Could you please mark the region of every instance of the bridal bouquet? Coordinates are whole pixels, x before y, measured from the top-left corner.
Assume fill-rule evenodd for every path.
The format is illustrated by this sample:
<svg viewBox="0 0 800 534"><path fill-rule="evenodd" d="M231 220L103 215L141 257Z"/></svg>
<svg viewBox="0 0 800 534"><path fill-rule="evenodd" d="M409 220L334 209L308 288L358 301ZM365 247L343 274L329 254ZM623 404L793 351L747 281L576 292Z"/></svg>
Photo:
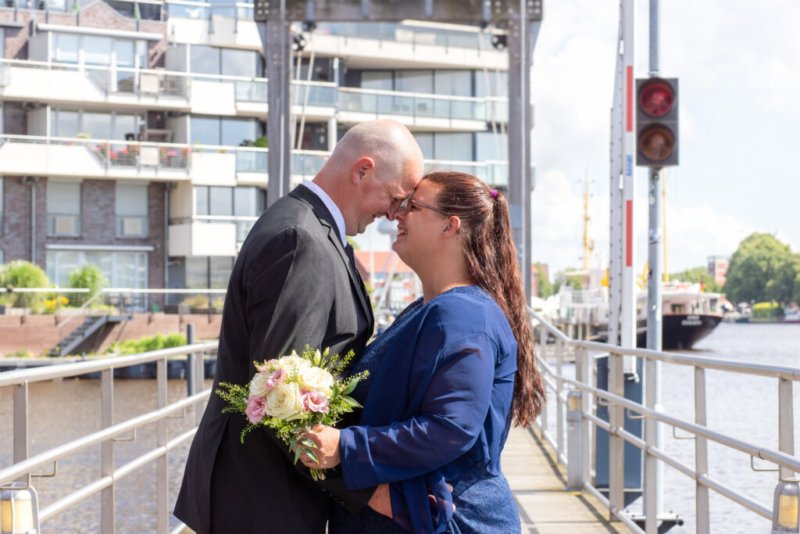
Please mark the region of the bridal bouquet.
<svg viewBox="0 0 800 534"><path fill-rule="evenodd" d="M367 371L343 378L342 373L354 356L352 350L344 357L330 353L329 348L322 352L307 347L300 356L294 351L289 355L255 364L257 372L248 385L221 383L216 392L227 404L223 412L244 414L249 422L239 437L243 443L247 434L258 427L266 427L273 430L294 452L295 464L298 460L303 451L313 460L318 461L313 451L315 444L299 437L305 430L317 424L335 426L340 420L342 415L360 407L359 403L349 395L360 381L367 377ZM326 477L322 469L310 469L313 480L322 480Z"/></svg>

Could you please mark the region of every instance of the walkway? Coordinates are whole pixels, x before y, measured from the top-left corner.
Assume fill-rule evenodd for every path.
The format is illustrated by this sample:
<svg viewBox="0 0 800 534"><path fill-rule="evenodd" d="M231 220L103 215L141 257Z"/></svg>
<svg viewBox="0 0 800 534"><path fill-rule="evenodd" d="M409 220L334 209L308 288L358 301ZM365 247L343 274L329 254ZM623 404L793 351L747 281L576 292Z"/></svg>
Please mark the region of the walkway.
<svg viewBox="0 0 800 534"><path fill-rule="evenodd" d="M596 500L587 495L565 489L566 476L553 461L554 453L534 431L516 428L511 431L503 453L502 467L515 496L520 513L524 534L604 533L628 532L627 528L620 523L609 524L606 520L607 515Z"/></svg>

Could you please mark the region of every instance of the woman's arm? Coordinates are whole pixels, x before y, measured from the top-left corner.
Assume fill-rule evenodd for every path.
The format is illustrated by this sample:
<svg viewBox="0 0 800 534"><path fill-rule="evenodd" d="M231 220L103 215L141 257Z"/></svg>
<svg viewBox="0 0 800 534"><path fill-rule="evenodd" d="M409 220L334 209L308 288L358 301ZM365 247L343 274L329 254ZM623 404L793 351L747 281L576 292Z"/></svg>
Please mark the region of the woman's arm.
<svg viewBox="0 0 800 534"><path fill-rule="evenodd" d="M483 334L473 334L445 347L433 357L427 355L428 362L418 362L420 367L431 366L431 372L415 386L426 388L422 397L419 413L406 420L383 426L352 426L340 431L333 429L309 433L309 437L321 447L317 456L322 466L329 467L336 464L335 457L340 456L346 486L354 489L370 487L383 483L409 479L432 471L450 462L469 450L482 430L491 400L492 384L494 379L495 345ZM317 465L309 461L308 466Z"/></svg>

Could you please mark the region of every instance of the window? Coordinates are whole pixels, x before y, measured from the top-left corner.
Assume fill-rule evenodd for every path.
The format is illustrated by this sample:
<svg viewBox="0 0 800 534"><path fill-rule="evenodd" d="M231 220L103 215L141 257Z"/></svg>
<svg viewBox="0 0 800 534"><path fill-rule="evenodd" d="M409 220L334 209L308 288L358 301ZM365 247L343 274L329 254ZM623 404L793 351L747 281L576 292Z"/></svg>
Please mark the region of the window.
<svg viewBox="0 0 800 534"><path fill-rule="evenodd" d="M507 148L507 136L505 133L479 132L476 135L476 160L481 162L489 160L502 161L506 160L508 155Z"/></svg>
<svg viewBox="0 0 800 534"><path fill-rule="evenodd" d="M393 75L392 71L364 71L361 75L361 87L365 89L380 90L393 90Z"/></svg>
<svg viewBox="0 0 800 534"><path fill-rule="evenodd" d="M108 113L90 112L79 110L72 110L54 109L51 113L52 135L59 137L77 137L81 134L93 139L109 139L124 140L127 134L135 134L138 130L139 125L144 123L143 117L139 115L114 112Z"/></svg>
<svg viewBox="0 0 800 534"><path fill-rule="evenodd" d="M49 250L46 257L47 267L47 273L50 280L62 287L68 287L70 274L84 265L89 264L97 266L108 280L110 287L123 287L139 289L147 289L147 252L124 252L69 250Z"/></svg>
<svg viewBox="0 0 800 534"><path fill-rule="evenodd" d="M112 64L113 53L116 53L116 66L134 67L137 55L139 59L140 66L147 66L147 46L146 41L90 35L81 35L66 33L57 33L52 33L53 43L51 60L62 63L80 63L79 50L83 50L83 60L85 64L90 65L106 66Z"/></svg>
<svg viewBox="0 0 800 534"><path fill-rule="evenodd" d="M434 159L434 133L414 133L414 136L420 147L423 155L424 159Z"/></svg>
<svg viewBox="0 0 800 534"><path fill-rule="evenodd" d="M117 182L115 191L116 235L123 238L139 238L148 236L148 184L127 184Z"/></svg>
<svg viewBox="0 0 800 534"><path fill-rule="evenodd" d="M260 54L254 51L240 50L198 45L192 45L190 51L190 72L204 74L252 77L263 77L263 64Z"/></svg>
<svg viewBox="0 0 800 534"><path fill-rule="evenodd" d="M439 95L448 95L469 97L473 95L472 86L472 71L438 70L434 74L434 79L435 93Z"/></svg>
<svg viewBox="0 0 800 534"><path fill-rule="evenodd" d="M209 215L214 216L229 216L233 215L233 188L229 187L223 187L213 186L209 188Z"/></svg>
<svg viewBox="0 0 800 534"><path fill-rule="evenodd" d="M396 72L396 90L404 92L425 93L433 93L433 72L425 70L402 70Z"/></svg>
<svg viewBox="0 0 800 534"><path fill-rule="evenodd" d="M191 142L195 144L234 146L241 146L249 142L254 142L264 130L261 124L255 119L244 119L209 117L192 116L190 123Z"/></svg>
<svg viewBox="0 0 800 534"><path fill-rule="evenodd" d="M80 235L81 194L81 182L64 182L49 180L47 184L46 198L48 221L48 236L70 236L74 237Z"/></svg>
<svg viewBox="0 0 800 534"><path fill-rule="evenodd" d="M473 137L471 133L436 133L434 139L434 159L439 160L464 161L473 161Z"/></svg>
<svg viewBox="0 0 800 534"><path fill-rule="evenodd" d="M264 210L266 203L265 190L257 187L233 187L211 186L195 186L195 216L216 216L259 217Z"/></svg>
<svg viewBox="0 0 800 534"><path fill-rule="evenodd" d="M189 289L225 289L232 271L234 259L229 257L187 257L185 264L185 286Z"/></svg>
<svg viewBox="0 0 800 534"><path fill-rule="evenodd" d="M482 73L477 73L475 82L476 96L481 97L508 97L508 73L505 71L487 71Z"/></svg>

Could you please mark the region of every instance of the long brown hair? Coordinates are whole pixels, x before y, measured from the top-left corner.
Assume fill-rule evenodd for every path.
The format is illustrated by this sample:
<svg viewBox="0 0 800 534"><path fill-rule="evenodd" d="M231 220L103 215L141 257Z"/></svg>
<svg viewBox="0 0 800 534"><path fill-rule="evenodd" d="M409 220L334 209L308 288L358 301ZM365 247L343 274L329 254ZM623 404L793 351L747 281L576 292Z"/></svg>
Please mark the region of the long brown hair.
<svg viewBox="0 0 800 534"><path fill-rule="evenodd" d="M479 179L469 174L451 171L432 172L423 178L438 185L437 206L445 212L460 217L465 246L464 250L467 267L474 281L492 296L506 315L518 345L517 364L512 410L516 426L529 426L541 411L545 398L543 381L536 367L533 355L534 345L530 327L515 246L512 240L508 204L502 192L492 189Z"/></svg>

